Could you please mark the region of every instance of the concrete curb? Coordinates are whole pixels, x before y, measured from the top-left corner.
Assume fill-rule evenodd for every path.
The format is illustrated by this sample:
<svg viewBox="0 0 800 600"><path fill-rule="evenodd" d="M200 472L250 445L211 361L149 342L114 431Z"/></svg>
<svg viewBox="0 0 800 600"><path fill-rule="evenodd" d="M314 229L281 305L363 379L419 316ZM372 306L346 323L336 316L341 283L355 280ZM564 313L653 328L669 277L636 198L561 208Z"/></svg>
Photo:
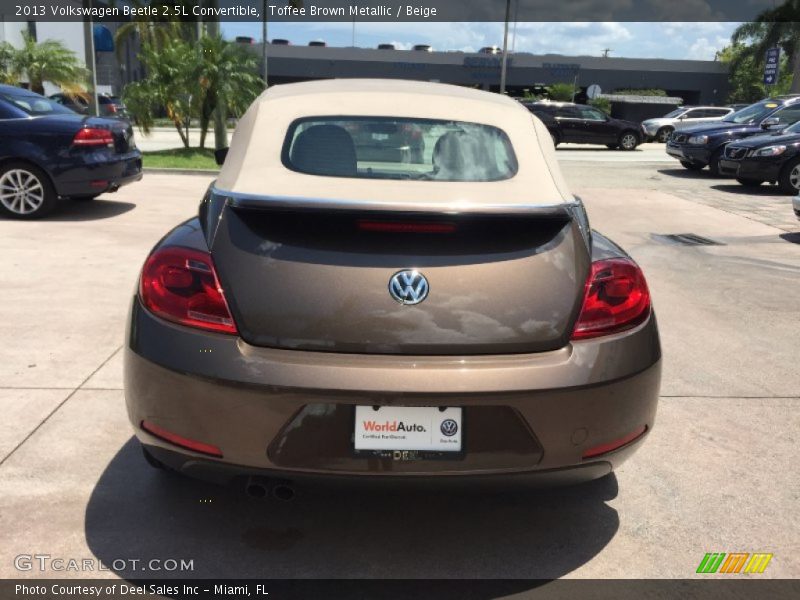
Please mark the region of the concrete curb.
<svg viewBox="0 0 800 600"><path fill-rule="evenodd" d="M219 170L201 169L177 168L162 168L146 167L142 169L144 173L157 174L191 175L211 176L215 176L219 174Z"/></svg>

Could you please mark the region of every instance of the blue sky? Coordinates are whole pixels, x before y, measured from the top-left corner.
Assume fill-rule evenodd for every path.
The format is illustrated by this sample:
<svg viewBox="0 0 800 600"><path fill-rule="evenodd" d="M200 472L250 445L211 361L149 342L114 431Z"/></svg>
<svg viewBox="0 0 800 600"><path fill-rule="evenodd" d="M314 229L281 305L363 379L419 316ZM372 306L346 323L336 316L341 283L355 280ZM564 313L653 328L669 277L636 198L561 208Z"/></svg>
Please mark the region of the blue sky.
<svg viewBox="0 0 800 600"><path fill-rule="evenodd" d="M701 22L680 23L652 22L645 23L595 22L537 23L517 23L514 49L519 52L546 53L599 56L606 47L611 49L610 55L617 57L664 58L713 60L716 51L728 44L732 32L739 23ZM502 45L503 23L364 23L355 25L355 45L361 47L373 47L382 42L393 42L400 48L407 48L416 43L429 43L437 50L475 51L484 46ZM310 40L323 39L331 46L352 46L352 23L319 22L283 23L269 23L268 38L287 38L297 45L306 45ZM225 37L247 35L261 40L261 23L237 22L221 24ZM513 24L509 36L509 47L512 47Z"/></svg>

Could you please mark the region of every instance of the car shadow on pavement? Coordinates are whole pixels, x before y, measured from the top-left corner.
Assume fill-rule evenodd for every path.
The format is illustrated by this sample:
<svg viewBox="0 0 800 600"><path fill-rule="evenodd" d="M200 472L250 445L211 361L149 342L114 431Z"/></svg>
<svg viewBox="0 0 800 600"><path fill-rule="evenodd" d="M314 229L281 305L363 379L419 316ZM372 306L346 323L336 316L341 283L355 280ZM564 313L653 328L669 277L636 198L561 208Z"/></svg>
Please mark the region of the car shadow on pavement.
<svg viewBox="0 0 800 600"><path fill-rule="evenodd" d="M220 487L147 467L137 441L133 438L120 449L97 482L85 511L86 543L96 557L123 578L161 577L208 578L435 578L468 579L482 578L551 579L570 573L597 555L618 532L618 512L606 503L617 496L617 480L613 474L598 481L571 487L498 493L412 492L300 488L294 501L253 499L239 489ZM192 572L140 571L152 559L193 560ZM512 589L494 587L478 597L490 598L536 586L536 581L522 581ZM137 565L120 561L141 560Z"/></svg>
<svg viewBox="0 0 800 600"><path fill-rule="evenodd" d="M683 168L663 168L656 171L661 174L670 176L672 177L688 179L714 179L707 170L695 171Z"/></svg>
<svg viewBox="0 0 800 600"><path fill-rule="evenodd" d="M712 189L719 191L744 195L757 196L785 196L789 205L791 204L791 195L784 192L776 185L764 184L757 186L746 186L735 183L730 184L720 184L711 186Z"/></svg>
<svg viewBox="0 0 800 600"><path fill-rule="evenodd" d="M54 221L86 221L97 220L115 217L130 211L137 207L135 203L126 202L100 198L90 201L77 201L66 199L59 202L54 210L44 219Z"/></svg>

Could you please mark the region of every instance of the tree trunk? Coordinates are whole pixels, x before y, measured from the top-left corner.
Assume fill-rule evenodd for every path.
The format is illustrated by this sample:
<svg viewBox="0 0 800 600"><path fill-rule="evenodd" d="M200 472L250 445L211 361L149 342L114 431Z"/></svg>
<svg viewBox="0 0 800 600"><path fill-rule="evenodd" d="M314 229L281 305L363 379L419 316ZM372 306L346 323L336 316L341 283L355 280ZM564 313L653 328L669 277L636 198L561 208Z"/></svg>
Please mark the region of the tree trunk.
<svg viewBox="0 0 800 600"><path fill-rule="evenodd" d="M174 124L178 132L182 142L185 148L189 148L189 139L188 130L184 131L183 124L179 121L174 121Z"/></svg>
<svg viewBox="0 0 800 600"><path fill-rule="evenodd" d="M794 94L796 93L800 93L800 48L795 50L795 54L792 61L793 67L793 71L792 81L790 89L790 93Z"/></svg>
<svg viewBox="0 0 800 600"><path fill-rule="evenodd" d="M226 104L222 98L218 98L216 108L214 112L214 123L215 145L215 149L220 149L228 147L227 134L227 115Z"/></svg>
<svg viewBox="0 0 800 600"><path fill-rule="evenodd" d="M29 83L30 90L35 93L42 95L45 95L43 84L42 80L31 80Z"/></svg>

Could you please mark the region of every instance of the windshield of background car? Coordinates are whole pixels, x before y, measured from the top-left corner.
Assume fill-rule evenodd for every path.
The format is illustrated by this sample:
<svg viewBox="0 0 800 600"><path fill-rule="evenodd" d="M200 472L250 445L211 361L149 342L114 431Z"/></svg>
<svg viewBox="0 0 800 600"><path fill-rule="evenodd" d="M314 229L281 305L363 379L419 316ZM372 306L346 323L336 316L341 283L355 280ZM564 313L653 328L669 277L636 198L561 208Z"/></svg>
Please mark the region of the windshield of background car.
<svg viewBox="0 0 800 600"><path fill-rule="evenodd" d="M3 99L31 116L41 116L55 114L75 114L73 111L48 98L34 95L0 94Z"/></svg>
<svg viewBox="0 0 800 600"><path fill-rule="evenodd" d="M289 127L283 149L283 162L290 169L306 174L340 177L379 179L401 179L451 181L494 181L508 179L516 175L518 164L510 140L502 130L488 125L456 121L384 117L312 117L297 120Z"/></svg>
<svg viewBox="0 0 800 600"><path fill-rule="evenodd" d="M796 134L800 133L800 120L797 120L790 126L781 131L781 134L788 134L786 133ZM799 107L800 109L800 104Z"/></svg>
<svg viewBox="0 0 800 600"><path fill-rule="evenodd" d="M730 114L722 120L725 122L740 124L747 124L757 122L780 106L780 103L768 100L757 103L744 108L736 112Z"/></svg>

